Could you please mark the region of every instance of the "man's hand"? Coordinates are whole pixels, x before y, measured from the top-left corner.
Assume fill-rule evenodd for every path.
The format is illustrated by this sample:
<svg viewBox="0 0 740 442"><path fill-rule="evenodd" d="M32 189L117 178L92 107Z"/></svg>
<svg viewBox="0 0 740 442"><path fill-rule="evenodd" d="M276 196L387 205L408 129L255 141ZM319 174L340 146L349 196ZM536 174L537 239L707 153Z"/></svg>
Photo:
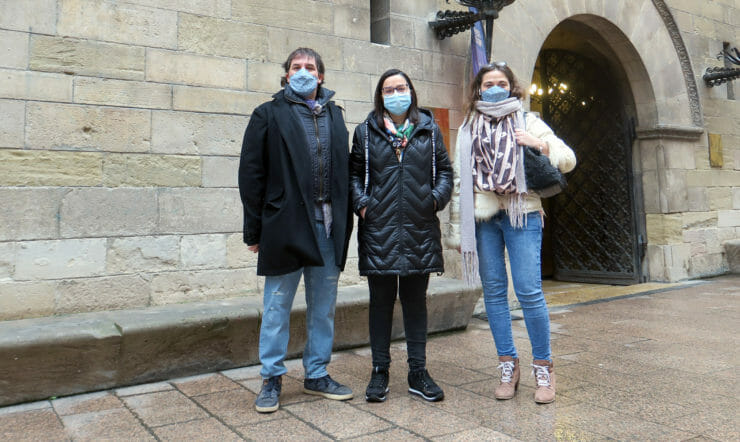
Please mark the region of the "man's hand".
<svg viewBox="0 0 740 442"><path fill-rule="evenodd" d="M363 219L365 218L365 214L367 209L367 207L363 207L359 212L361 218Z"/></svg>
<svg viewBox="0 0 740 442"><path fill-rule="evenodd" d="M254 245L248 246L248 250L253 251L251 252L258 253L259 251L259 244Z"/></svg>

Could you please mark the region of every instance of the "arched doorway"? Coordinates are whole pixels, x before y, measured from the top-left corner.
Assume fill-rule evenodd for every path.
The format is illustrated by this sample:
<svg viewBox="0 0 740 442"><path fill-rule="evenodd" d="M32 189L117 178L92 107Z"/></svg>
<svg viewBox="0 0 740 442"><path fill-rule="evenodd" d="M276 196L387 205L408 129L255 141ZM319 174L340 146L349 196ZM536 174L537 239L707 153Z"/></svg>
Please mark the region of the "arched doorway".
<svg viewBox="0 0 740 442"><path fill-rule="evenodd" d="M540 53L533 81L538 87L532 93L531 110L540 112L542 117L566 143L574 149L579 164L568 176L569 186L563 193L544 202L547 215L543 243L543 276L566 281L590 282L616 284L631 284L643 281L644 237L642 233L640 181L634 173L632 148L635 138L634 112L628 101L624 83L619 81L613 67L600 51L575 48L562 49L573 39L564 38L578 31L579 26L566 24L553 34L554 38Z"/></svg>

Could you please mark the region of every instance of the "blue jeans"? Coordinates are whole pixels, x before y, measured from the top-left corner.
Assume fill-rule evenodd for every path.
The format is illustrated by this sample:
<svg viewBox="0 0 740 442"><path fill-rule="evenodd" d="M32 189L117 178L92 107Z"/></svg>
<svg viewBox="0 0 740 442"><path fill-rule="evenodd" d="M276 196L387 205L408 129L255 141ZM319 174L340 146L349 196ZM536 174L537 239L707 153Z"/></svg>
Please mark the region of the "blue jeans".
<svg viewBox="0 0 740 442"><path fill-rule="evenodd" d="M480 273L486 310L498 355L518 357L512 336L511 317L508 302L508 284L504 253L505 247L508 253L515 293L521 305L534 359L551 361L549 312L541 286L541 260L542 218L538 211L527 213L526 225L522 228L515 228L511 226L508 215L503 211L499 211L489 222L476 222L476 239Z"/></svg>
<svg viewBox="0 0 740 442"><path fill-rule="evenodd" d="M326 368L331 358L334 335L334 318L337 293L337 286L340 270L335 263L333 238L327 238L323 224L317 221L318 242L324 266L307 266L287 274L276 276L267 276L265 280L263 310L259 342L259 354L262 365L261 374L263 378L284 375L287 371L284 362L287 351L290 334L290 313L297 288L302 274L304 278L307 309L306 314L307 340L303 354L303 362L306 378L319 378L328 374Z"/></svg>

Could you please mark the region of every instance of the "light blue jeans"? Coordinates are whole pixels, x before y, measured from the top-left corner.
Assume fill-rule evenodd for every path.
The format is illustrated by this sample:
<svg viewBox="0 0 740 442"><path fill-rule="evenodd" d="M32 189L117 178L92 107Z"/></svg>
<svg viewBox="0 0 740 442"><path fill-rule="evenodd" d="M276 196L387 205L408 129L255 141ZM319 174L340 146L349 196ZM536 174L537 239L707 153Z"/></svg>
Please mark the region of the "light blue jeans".
<svg viewBox="0 0 740 442"><path fill-rule="evenodd" d="M508 250L508 254L515 293L521 305L534 359L551 361L549 314L541 283L541 259L542 219L539 212L531 212L527 214L526 225L522 228L515 228L511 226L508 215L503 211L499 211L489 222L476 222L476 238L479 263L479 271L482 283L485 306L498 355L518 357L512 335L511 317L508 302L508 280L505 264L504 249Z"/></svg>
<svg viewBox="0 0 740 442"><path fill-rule="evenodd" d="M283 375L287 372L284 362L287 351L290 334L290 315L298 284L303 274L307 307L306 316L307 340L303 354L303 362L306 378L319 378L328 374L326 368L331 358L334 335L334 320L338 278L341 269L335 264L333 238L327 238L323 223L317 222L318 241L324 266L308 266L284 275L266 277L265 282L263 302L263 315L261 325L259 343L259 354L262 367L260 374L264 378Z"/></svg>

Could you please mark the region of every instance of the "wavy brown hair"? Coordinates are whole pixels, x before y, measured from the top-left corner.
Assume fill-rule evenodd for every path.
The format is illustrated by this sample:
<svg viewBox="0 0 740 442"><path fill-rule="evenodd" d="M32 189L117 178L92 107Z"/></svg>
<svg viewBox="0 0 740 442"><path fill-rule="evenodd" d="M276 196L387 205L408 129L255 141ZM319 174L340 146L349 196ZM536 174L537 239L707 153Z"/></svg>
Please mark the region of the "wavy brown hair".
<svg viewBox="0 0 740 442"><path fill-rule="evenodd" d="M465 113L466 119L472 117L475 112L475 102L481 99L480 90L483 76L489 72L498 71L503 72L510 84L510 97L515 97L521 100L526 99L526 90L521 85L511 69L505 63L492 63L482 67L470 84L466 99Z"/></svg>

